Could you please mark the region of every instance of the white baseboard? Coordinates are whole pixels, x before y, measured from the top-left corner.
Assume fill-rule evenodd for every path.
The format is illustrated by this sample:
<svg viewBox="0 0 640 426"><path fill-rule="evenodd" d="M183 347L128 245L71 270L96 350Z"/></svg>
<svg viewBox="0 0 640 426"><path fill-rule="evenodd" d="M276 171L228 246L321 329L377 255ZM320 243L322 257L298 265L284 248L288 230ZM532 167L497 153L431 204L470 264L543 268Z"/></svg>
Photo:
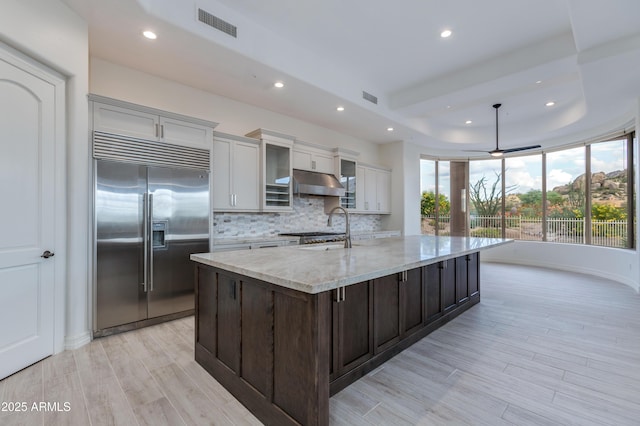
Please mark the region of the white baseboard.
<svg viewBox="0 0 640 426"><path fill-rule="evenodd" d="M517 265L539 267L591 275L625 284L633 289L640 294L640 288L636 282L634 282L624 275L608 272L606 273L598 269L593 268L579 267L562 263L551 264L547 262L544 266L534 262L521 261L512 259L489 259L482 261L488 263L499 263Z"/></svg>
<svg viewBox="0 0 640 426"><path fill-rule="evenodd" d="M88 330L84 332L73 336L66 336L65 339L64 350L71 350L76 349L82 346L91 342L91 334Z"/></svg>

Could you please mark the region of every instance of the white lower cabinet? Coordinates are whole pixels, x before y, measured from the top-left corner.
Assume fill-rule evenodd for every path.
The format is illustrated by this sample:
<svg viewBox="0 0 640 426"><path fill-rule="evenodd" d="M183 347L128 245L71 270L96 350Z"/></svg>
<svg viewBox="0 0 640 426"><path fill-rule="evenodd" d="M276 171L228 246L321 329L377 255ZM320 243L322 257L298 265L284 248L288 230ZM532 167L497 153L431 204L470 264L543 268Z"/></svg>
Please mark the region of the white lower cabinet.
<svg viewBox="0 0 640 426"><path fill-rule="evenodd" d="M260 146L258 142L252 139L223 134L214 132L213 155L213 211L260 211Z"/></svg>

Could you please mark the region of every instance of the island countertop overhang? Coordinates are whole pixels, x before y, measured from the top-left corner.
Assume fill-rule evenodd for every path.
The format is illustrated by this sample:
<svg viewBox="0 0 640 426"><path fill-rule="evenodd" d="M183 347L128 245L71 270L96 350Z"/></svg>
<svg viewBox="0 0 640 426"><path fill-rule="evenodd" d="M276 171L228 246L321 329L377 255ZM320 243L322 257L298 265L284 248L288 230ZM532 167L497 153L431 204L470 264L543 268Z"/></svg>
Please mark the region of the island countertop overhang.
<svg viewBox="0 0 640 426"><path fill-rule="evenodd" d="M447 260L512 242L510 239L464 237L410 236L394 238L361 241L349 249L320 250L314 246L290 246L269 248L256 250L193 254L190 257L193 261L227 271L307 293L314 294Z"/></svg>

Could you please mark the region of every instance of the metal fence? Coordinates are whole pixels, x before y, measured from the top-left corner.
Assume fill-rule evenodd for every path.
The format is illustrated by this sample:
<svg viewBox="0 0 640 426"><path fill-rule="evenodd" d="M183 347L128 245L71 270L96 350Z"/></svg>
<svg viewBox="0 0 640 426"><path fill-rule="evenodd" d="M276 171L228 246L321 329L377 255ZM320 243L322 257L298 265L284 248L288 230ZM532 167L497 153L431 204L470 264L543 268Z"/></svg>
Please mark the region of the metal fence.
<svg viewBox="0 0 640 426"><path fill-rule="evenodd" d="M591 233L585 233L586 223L585 219L567 218L554 218L546 218L546 241L553 242L581 244L586 244L589 238L592 245L623 248L627 247L627 221L613 221L591 220ZM520 240L543 241L543 221L541 217L510 216L505 218L505 237ZM489 237L501 237L502 216L471 216L469 224L470 236ZM423 224L422 229L423 233L435 235L435 225L436 221L434 217L423 217ZM438 235L449 235L449 216L440 216L438 222Z"/></svg>

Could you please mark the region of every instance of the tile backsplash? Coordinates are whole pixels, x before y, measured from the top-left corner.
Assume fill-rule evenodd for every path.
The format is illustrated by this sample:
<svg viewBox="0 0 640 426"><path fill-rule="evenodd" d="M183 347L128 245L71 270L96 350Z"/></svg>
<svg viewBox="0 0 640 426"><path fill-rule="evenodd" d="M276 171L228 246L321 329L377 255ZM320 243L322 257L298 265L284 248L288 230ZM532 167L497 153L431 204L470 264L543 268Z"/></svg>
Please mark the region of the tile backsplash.
<svg viewBox="0 0 640 426"><path fill-rule="evenodd" d="M338 212L334 215L332 228L327 227L327 215L324 211L324 198L319 196L303 195L293 197L293 212L287 213L214 213L213 220L213 238L262 237L276 236L281 233L288 232L326 231L337 232L344 232L344 215ZM381 231L381 215L359 214L350 214L351 232Z"/></svg>

